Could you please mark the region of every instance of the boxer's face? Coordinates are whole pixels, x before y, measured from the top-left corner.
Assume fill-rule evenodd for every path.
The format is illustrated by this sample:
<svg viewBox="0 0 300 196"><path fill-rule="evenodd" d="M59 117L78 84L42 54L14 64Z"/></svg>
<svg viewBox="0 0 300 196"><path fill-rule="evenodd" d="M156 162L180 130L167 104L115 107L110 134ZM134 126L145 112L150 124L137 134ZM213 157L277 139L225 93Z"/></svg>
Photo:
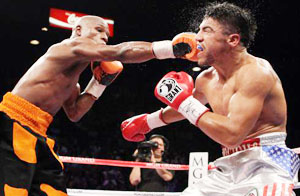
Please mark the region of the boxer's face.
<svg viewBox="0 0 300 196"><path fill-rule="evenodd" d="M222 53L226 52L228 47L227 44L228 35L224 34L225 29L223 25L222 25L217 21L211 18L205 18L202 22L199 27L199 30L196 37L197 44L200 44L203 49L203 51L199 52L197 56L198 58L198 62L199 66L206 65L213 65L217 58L221 56Z"/></svg>
<svg viewBox="0 0 300 196"><path fill-rule="evenodd" d="M99 44L106 44L108 41L109 33L108 24L101 18L93 18L87 22L82 28L82 36L92 39Z"/></svg>

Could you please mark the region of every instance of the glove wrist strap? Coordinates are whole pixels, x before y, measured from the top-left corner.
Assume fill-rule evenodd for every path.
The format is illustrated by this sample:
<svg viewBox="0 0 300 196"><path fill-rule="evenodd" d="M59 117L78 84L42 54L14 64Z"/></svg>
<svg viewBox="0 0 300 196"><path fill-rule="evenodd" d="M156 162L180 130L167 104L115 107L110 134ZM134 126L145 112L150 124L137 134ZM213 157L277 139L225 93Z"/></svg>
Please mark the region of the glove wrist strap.
<svg viewBox="0 0 300 196"><path fill-rule="evenodd" d="M208 111L209 111L209 109L192 96L190 96L181 103L178 109L178 113L179 112L187 119L193 124L197 126L197 124L202 115Z"/></svg>
<svg viewBox="0 0 300 196"><path fill-rule="evenodd" d="M105 85L99 84L99 83L93 76L92 78L88 84L84 91L84 93L87 93L93 96L94 99L96 100L101 96L104 91L106 87Z"/></svg>
<svg viewBox="0 0 300 196"><path fill-rule="evenodd" d="M168 40L164 40L166 41L161 41L153 42L152 45L152 50L154 54L157 59L161 59L176 58L174 55L173 50L173 48L172 41Z"/></svg>
<svg viewBox="0 0 300 196"><path fill-rule="evenodd" d="M161 127L167 125L162 119L161 116L161 112L162 114L163 109L157 111L147 115L147 123L149 127L151 130L155 128Z"/></svg>

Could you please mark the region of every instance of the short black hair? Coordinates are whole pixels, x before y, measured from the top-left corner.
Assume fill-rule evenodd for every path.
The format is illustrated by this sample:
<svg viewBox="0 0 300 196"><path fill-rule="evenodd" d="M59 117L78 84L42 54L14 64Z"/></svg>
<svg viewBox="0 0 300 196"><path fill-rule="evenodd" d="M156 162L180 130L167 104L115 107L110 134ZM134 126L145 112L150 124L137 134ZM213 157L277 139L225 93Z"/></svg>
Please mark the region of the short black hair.
<svg viewBox="0 0 300 196"><path fill-rule="evenodd" d="M249 48L251 44L254 40L257 28L257 25L254 17L250 11L251 10L245 9L231 3L226 2L222 3L218 3L214 2L207 5L205 8L204 18L211 18L218 21L220 23L225 26L226 26L226 33L238 33L241 37L241 43L242 43L244 47Z"/></svg>

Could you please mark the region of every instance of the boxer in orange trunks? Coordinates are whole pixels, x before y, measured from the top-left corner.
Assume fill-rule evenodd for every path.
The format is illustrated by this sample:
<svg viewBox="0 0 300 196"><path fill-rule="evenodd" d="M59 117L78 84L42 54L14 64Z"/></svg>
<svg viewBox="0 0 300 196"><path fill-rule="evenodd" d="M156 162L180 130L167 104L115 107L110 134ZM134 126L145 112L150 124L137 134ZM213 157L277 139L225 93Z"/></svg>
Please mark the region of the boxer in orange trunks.
<svg viewBox="0 0 300 196"><path fill-rule="evenodd" d="M159 59L174 58L178 57L183 58L195 50L195 40L187 40L181 35L175 39L155 42L151 43L139 41L133 42L126 42L116 45L107 45L109 34L107 23L101 18L96 16L84 16L77 21L73 28L71 37L51 46L44 55L35 62L18 82L11 92L5 94L0 105L0 135L0 195L7 196L61 196L66 195L66 185L63 173L63 165L53 151L54 141L47 137L47 129L55 114L62 108L70 120L76 122L87 112L101 95L106 87L112 82L123 69L121 61L125 63L134 63L143 62L155 58ZM82 92L78 83L81 72L87 68L92 63L93 76L86 88Z"/></svg>

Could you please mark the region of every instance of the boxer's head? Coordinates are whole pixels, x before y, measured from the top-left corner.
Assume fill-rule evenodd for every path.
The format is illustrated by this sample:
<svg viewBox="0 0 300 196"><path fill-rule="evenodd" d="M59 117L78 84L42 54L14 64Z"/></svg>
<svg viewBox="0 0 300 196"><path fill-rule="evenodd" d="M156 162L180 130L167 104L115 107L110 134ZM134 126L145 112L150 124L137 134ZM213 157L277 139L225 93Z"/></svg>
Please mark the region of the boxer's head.
<svg viewBox="0 0 300 196"><path fill-rule="evenodd" d="M242 9L242 8L233 4L226 2L223 3L213 3L207 6L205 10L205 12L204 19L211 18L217 21L225 27L223 33L226 34L235 34L235 33L240 35L240 41L243 46L247 48L249 47L252 41L254 41L255 35L257 28L256 22L255 19L249 9Z"/></svg>
<svg viewBox="0 0 300 196"><path fill-rule="evenodd" d="M250 46L250 44L254 39L257 27L254 18L248 10L239 7L233 4L225 2L226 3L213 3L208 5L205 9L205 13L202 22L199 27L199 31L196 37L197 44L203 48L203 53L198 53L198 65L211 65L215 64L220 60L224 60L223 57L232 52L230 51L241 51Z"/></svg>
<svg viewBox="0 0 300 196"><path fill-rule="evenodd" d="M87 15L89 16L85 16L81 17L76 21L72 30L72 37L78 37L78 36L90 38L98 43L106 44L108 40L109 34L109 30L107 22L102 18L97 16Z"/></svg>

